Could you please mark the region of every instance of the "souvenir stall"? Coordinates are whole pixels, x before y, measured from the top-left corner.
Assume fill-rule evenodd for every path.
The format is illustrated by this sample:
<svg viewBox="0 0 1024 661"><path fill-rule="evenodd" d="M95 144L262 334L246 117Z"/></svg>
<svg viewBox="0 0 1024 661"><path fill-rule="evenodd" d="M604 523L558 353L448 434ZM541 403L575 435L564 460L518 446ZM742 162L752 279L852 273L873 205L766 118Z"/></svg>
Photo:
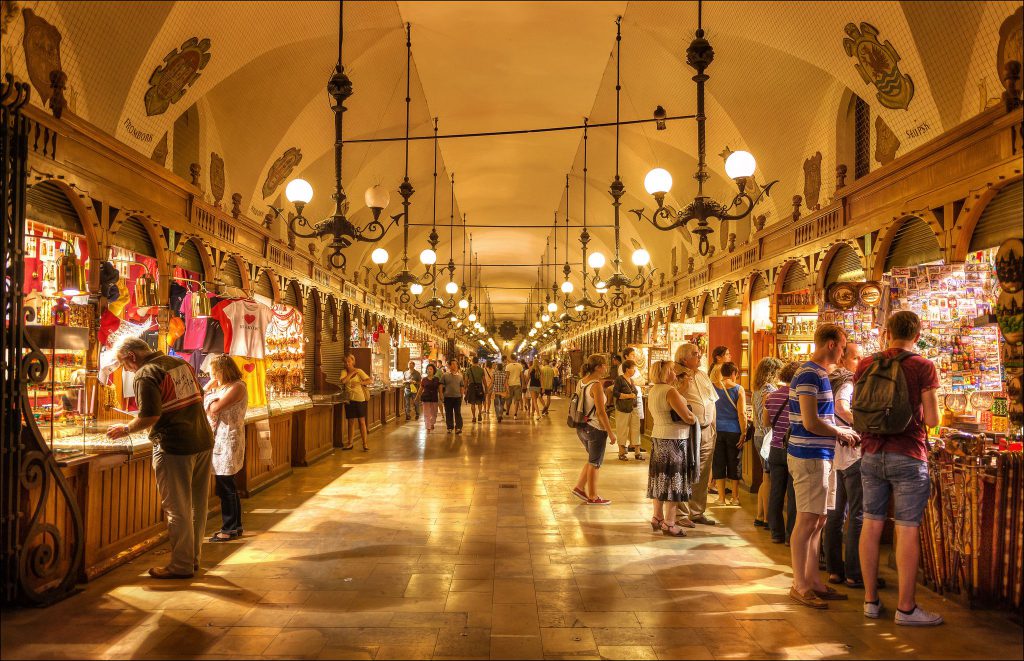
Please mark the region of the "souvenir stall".
<svg viewBox="0 0 1024 661"><path fill-rule="evenodd" d="M748 335L750 343L751 369L755 369L762 358L774 356L776 347L773 322L771 312L770 291L767 279L761 273L757 273L751 277L749 298L750 302Z"/></svg>
<svg viewBox="0 0 1024 661"><path fill-rule="evenodd" d="M993 220L982 215L963 260L945 261L931 228L922 219L910 218L894 234L884 264L882 318L897 310L911 309L922 318L922 333L917 350L935 362L940 378L939 400L942 422L930 432L932 493L922 526L922 564L925 583L941 593L973 605L1021 608L1024 527L1021 476L1021 447L1022 423L1019 382L1022 344L1020 297L1024 291L1024 245L1018 237L993 245L1008 234L992 230ZM1014 234L1019 237L1019 193Z"/></svg>
<svg viewBox="0 0 1024 661"><path fill-rule="evenodd" d="M858 342L866 356L880 350L880 327L878 320L881 291L880 282L865 282L866 277L859 255L849 244L842 243L834 251L825 270L821 291L822 298L819 319L821 323L834 323L844 328L850 341Z"/></svg>
<svg viewBox="0 0 1024 661"><path fill-rule="evenodd" d="M680 322L670 322L668 328L668 343L670 356L674 357L679 346L688 343L696 344L701 350L702 355L701 364L701 369L707 369L708 361L708 327L705 321L698 322L695 317L692 302L687 301L682 314L684 320Z"/></svg>
<svg viewBox="0 0 1024 661"><path fill-rule="evenodd" d="M794 261L783 267L782 279L776 299L775 331L776 343L776 355L783 361L796 361L801 362L809 360L814 350L813 338L818 322L818 306L815 304L807 282L807 274L802 262Z"/></svg>
<svg viewBox="0 0 1024 661"><path fill-rule="evenodd" d="M340 402L338 393L332 384L327 381L324 358L331 345L338 344L338 317L333 297L321 299L320 293L314 290L310 294L304 307L305 313L301 318L298 339L284 339L277 345L285 350L285 357L292 362L291 372L294 386L296 380L302 378L306 391L293 392L290 396L295 403L292 448L292 465L297 466L307 466L331 453L335 440L335 408ZM279 319L280 305L275 310L275 319Z"/></svg>

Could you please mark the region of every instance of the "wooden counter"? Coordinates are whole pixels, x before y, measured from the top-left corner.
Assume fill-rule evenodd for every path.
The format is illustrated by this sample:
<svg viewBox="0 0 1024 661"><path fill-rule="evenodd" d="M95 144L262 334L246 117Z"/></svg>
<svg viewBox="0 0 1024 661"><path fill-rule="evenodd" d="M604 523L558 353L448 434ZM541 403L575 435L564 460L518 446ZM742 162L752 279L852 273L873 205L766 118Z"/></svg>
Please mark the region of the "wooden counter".
<svg viewBox="0 0 1024 661"><path fill-rule="evenodd" d="M335 439L335 408L332 403L316 404L311 408L303 411L295 412L293 420L292 453L291 461L293 466L307 466L319 459L323 458L333 450Z"/></svg>
<svg viewBox="0 0 1024 661"><path fill-rule="evenodd" d="M245 455L243 469L235 476L240 497L248 498L292 473L292 431L295 412L286 412L260 420L253 420L246 423L245 430ZM268 434L272 450L269 464L260 461L259 434Z"/></svg>

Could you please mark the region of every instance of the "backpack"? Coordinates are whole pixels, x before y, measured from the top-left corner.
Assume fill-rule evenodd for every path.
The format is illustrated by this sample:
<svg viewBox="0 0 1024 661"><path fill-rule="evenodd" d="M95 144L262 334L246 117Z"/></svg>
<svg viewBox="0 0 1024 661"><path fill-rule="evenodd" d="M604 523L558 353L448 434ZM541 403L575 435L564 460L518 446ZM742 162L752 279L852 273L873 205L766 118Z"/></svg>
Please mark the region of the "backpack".
<svg viewBox="0 0 1024 661"><path fill-rule="evenodd" d="M901 365L902 361L916 354L908 351L903 351L893 358L886 358L883 353L875 353L871 364L855 384L852 404L853 428L860 433L870 433L876 435L889 435L898 434L906 430L913 418L913 409L910 402L908 386Z"/></svg>
<svg viewBox="0 0 1024 661"><path fill-rule="evenodd" d="M581 427L586 424L597 407L591 409L590 413L585 414L582 408L584 399L583 394L584 390L587 386L581 383L571 397L569 403L569 407L566 424L569 428L574 429Z"/></svg>

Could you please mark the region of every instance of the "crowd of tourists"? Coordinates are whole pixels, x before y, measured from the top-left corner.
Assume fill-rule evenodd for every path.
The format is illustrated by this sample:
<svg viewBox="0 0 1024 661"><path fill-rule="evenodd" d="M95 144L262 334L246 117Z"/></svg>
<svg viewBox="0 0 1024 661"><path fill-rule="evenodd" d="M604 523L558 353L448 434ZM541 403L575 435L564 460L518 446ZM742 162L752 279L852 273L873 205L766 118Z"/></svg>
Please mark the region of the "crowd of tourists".
<svg viewBox="0 0 1024 661"><path fill-rule="evenodd" d="M915 590L920 548L918 531L929 496L927 429L938 424L938 376L933 362L913 352L921 331L921 320L910 310L894 313L886 324L887 349L867 358L839 325L822 323L815 332L815 351L808 362L786 364L775 358L764 358L755 369L750 397L753 420L747 421L747 394L737 382L739 371L725 346L714 349L707 374L701 368L702 351L696 344L679 345L673 360L654 361L649 374L648 414L653 417L647 496L653 502L652 529L668 536L685 537L687 528L717 523L706 514L711 479L717 484L718 504L737 503L742 447L751 440L767 474L757 493L754 525L770 532L772 542L789 545L794 577L789 597L808 608L828 609L828 602L850 598L832 585L864 590L863 615L878 619L884 610L878 592L885 584L878 576L879 545L890 506L895 518L895 555L899 581L895 620L899 625L930 626L942 624L943 618L916 605ZM611 501L598 495L597 484L606 446L624 447L622 436L631 433L631 414L620 423L619 402L633 400L629 389L617 381L612 389L616 422L612 425L603 384L613 366L628 380L635 366L615 356L610 367L604 354L593 354L584 361L582 377L570 403L569 421L586 450L587 460L571 493L589 505L608 505ZM823 546L827 579L823 581L818 564Z"/></svg>

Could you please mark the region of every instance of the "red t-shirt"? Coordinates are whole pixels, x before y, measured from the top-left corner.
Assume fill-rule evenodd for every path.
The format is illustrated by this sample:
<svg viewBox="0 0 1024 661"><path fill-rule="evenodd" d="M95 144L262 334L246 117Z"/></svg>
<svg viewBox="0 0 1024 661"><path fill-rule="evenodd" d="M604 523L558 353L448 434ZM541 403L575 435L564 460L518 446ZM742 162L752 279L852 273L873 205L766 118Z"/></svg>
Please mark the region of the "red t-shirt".
<svg viewBox="0 0 1024 661"><path fill-rule="evenodd" d="M914 412L913 417L906 430L899 434L887 435L861 434L863 453L870 454L885 452L899 453L925 462L928 458L927 428L924 422L922 400L922 391L939 388L940 384L936 369L932 361L922 356L915 354L902 361L901 365L907 384L910 403ZM873 361L873 355L863 359L858 366L854 380L858 381ZM882 353L891 359L900 353L901 349L887 349Z"/></svg>

